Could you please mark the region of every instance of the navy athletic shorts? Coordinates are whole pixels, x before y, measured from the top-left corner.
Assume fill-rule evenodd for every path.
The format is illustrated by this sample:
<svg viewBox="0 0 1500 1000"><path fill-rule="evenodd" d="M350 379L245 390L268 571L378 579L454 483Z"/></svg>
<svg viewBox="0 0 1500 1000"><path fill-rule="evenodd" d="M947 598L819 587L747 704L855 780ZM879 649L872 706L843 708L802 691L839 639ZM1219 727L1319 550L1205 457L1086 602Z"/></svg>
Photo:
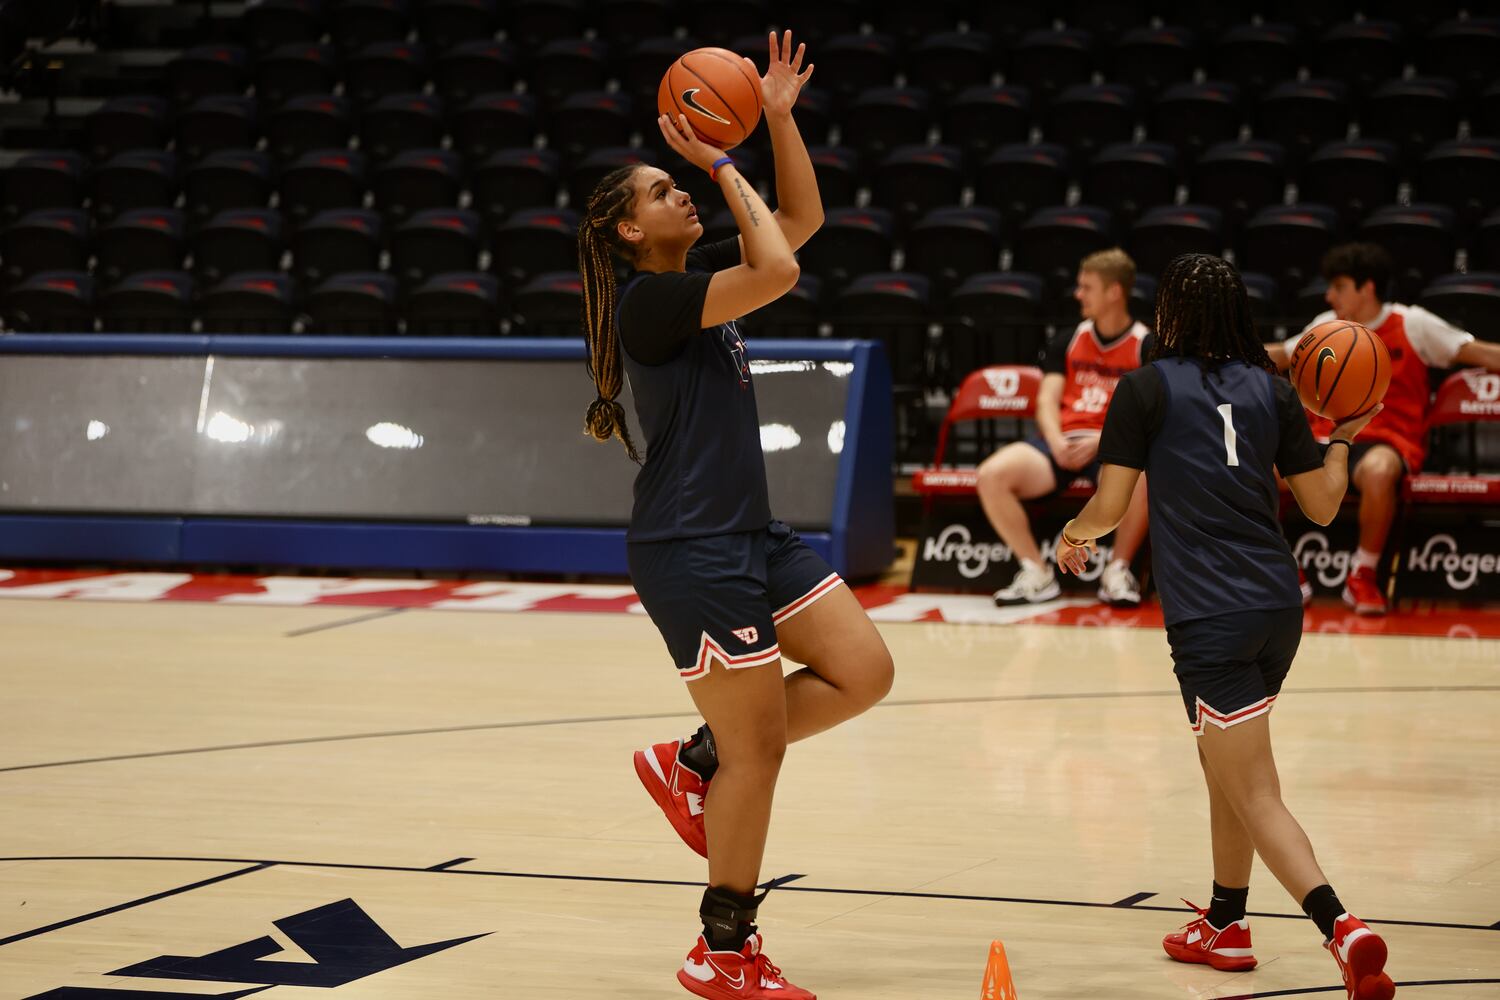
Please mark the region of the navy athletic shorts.
<svg viewBox="0 0 1500 1000"><path fill-rule="evenodd" d="M1297 651L1302 633L1302 608L1287 609L1247 611L1191 620L1167 626L1167 635L1188 718L1194 733L1201 736L1206 723L1223 729L1270 712Z"/></svg>
<svg viewBox="0 0 1500 1000"><path fill-rule="evenodd" d="M1025 439L1025 443L1042 453L1051 466L1055 479L1055 485L1053 491L1045 496L1051 497L1059 495L1067 489L1076 478L1086 478L1097 484L1101 464L1096 460L1077 470L1068 470L1061 467L1057 462L1048 443L1040 434L1035 434Z"/></svg>
<svg viewBox="0 0 1500 1000"><path fill-rule="evenodd" d="M660 632L684 681L707 675L711 656L730 668L746 668L771 663L781 656L775 628L843 583L837 573L786 524L774 520L760 531L628 544L627 553L631 579L641 603Z"/></svg>

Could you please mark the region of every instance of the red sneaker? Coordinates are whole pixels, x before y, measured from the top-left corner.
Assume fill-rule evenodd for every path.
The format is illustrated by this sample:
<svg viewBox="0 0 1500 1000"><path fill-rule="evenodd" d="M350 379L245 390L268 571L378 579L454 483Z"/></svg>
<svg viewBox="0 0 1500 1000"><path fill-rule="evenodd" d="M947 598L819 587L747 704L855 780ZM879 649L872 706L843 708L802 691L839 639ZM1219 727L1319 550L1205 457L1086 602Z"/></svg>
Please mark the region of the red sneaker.
<svg viewBox="0 0 1500 1000"><path fill-rule="evenodd" d="M1379 588L1375 571L1365 566L1350 571L1342 596L1344 602L1354 609L1358 615L1381 616L1386 614L1387 606L1385 596Z"/></svg>
<svg viewBox="0 0 1500 1000"><path fill-rule="evenodd" d="M1314 594L1313 588L1303 569L1299 565L1298 572L1298 579L1302 605L1304 607L1309 606Z"/></svg>
<svg viewBox="0 0 1500 1000"><path fill-rule="evenodd" d="M1207 910L1198 907L1184 899L1185 903L1199 914L1198 918L1184 925L1183 929L1167 935L1162 941L1165 952L1174 960L1185 963L1206 964L1219 971L1247 971L1256 967L1257 963L1251 952L1251 940L1248 921L1243 919L1232 923L1223 929L1216 928L1207 921Z"/></svg>
<svg viewBox="0 0 1500 1000"><path fill-rule="evenodd" d="M643 785L685 843L702 857L708 857L704 819L704 803L709 787L696 773L678 763L678 752L681 746L680 739L634 752L634 768Z"/></svg>
<svg viewBox="0 0 1500 1000"><path fill-rule="evenodd" d="M740 952L711 951L701 935L676 976L689 993L712 1000L817 1000L814 994L788 983L780 971L761 951L762 943L759 933L751 935Z"/></svg>
<svg viewBox="0 0 1500 1000"><path fill-rule="evenodd" d="M1383 970L1387 957L1387 947L1384 941L1361 921L1346 913L1337 919L1333 940L1324 943L1336 960L1342 972L1348 1000L1391 1000L1395 992L1395 984Z"/></svg>

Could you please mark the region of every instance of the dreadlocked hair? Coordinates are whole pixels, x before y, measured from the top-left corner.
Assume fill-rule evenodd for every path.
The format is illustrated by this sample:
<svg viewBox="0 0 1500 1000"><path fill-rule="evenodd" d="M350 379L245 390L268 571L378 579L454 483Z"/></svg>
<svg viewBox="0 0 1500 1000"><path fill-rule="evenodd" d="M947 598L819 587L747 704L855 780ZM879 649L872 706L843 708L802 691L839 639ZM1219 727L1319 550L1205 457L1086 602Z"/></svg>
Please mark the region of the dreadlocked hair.
<svg viewBox="0 0 1500 1000"><path fill-rule="evenodd" d="M617 435L623 442L630 459L638 463L642 460L631 438L623 406L616 400L623 388L624 375L615 317L617 286L612 254L628 260L633 251L618 233L617 223L628 217L635 197L631 180L638 167L629 165L612 171L601 180L589 197L578 231L579 272L582 280L583 329L588 350L587 367L598 394L587 410L584 433L603 443Z"/></svg>
<svg viewBox="0 0 1500 1000"><path fill-rule="evenodd" d="M1169 261L1159 280L1156 305L1155 341L1148 362L1173 356L1196 360L1208 373L1231 361L1242 361L1275 374L1277 370L1255 330L1247 294L1237 269L1221 258L1204 254L1183 254Z"/></svg>

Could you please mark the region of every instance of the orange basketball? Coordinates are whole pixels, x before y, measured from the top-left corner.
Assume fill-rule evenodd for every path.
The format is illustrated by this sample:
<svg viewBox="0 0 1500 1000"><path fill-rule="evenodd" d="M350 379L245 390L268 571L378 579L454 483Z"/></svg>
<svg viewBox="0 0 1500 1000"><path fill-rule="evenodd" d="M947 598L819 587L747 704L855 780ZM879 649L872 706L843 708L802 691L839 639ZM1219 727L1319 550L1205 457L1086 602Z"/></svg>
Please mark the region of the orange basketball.
<svg viewBox="0 0 1500 1000"><path fill-rule="evenodd" d="M1290 375L1302 401L1308 409L1337 423L1367 412L1381 401L1389 385L1392 369L1390 356L1384 343L1368 329L1356 323L1334 320L1319 324L1303 336L1291 359Z"/></svg>
<svg viewBox="0 0 1500 1000"><path fill-rule="evenodd" d="M741 143L753 132L761 117L762 108L759 78L741 57L724 48L704 47L687 52L670 67L662 79L658 92L658 111L671 116L685 115L698 137L708 144L727 150Z"/></svg>

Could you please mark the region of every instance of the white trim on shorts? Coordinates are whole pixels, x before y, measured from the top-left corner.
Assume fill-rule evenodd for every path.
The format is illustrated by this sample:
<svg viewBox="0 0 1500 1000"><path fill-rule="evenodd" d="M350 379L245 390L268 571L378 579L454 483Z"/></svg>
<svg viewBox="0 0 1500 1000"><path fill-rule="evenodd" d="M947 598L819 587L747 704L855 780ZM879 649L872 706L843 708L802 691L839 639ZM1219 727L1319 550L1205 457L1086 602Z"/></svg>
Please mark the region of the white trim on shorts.
<svg viewBox="0 0 1500 1000"><path fill-rule="evenodd" d="M779 642L766 650L754 651L736 657L730 655L704 631L701 635L698 655L695 664L692 668L679 670L680 675L684 681L696 680L708 675L710 668L710 659L717 659L730 669L743 669L769 664L780 658Z"/></svg>
<svg viewBox="0 0 1500 1000"><path fill-rule="evenodd" d="M1197 721L1190 724L1194 735L1201 738L1205 721L1223 730L1269 713L1274 705L1277 696L1273 695L1262 699L1242 709L1226 715L1215 710L1199 697L1195 697L1197 716Z"/></svg>
<svg viewBox="0 0 1500 1000"><path fill-rule="evenodd" d="M826 577L805 594L782 608L773 612L772 619L774 625L779 625L814 603L831 592L843 582L836 572Z"/></svg>

